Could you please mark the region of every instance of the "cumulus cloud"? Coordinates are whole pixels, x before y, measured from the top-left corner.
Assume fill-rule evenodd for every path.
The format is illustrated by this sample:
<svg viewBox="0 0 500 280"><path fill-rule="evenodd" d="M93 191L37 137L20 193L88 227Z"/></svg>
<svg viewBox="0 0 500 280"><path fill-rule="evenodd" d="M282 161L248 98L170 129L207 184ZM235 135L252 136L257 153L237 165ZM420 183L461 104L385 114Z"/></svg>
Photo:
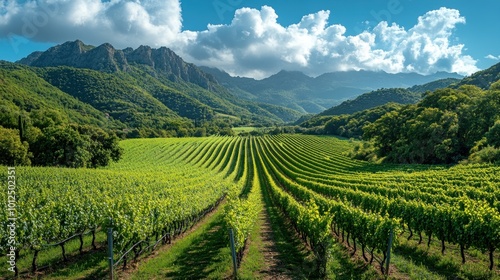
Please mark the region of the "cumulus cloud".
<svg viewBox="0 0 500 280"><path fill-rule="evenodd" d="M157 46L165 45L174 40L181 31L182 25L181 8L178 0L139 1L119 0L102 1L98 0L44 0L40 1L32 0L21 2L13 0L5 0L0 8L0 36L5 37L21 36L35 41L50 42L62 42L70 40L79 39L87 43L96 45L108 42L118 47L136 47L142 44L146 45Z"/></svg>
<svg viewBox="0 0 500 280"><path fill-rule="evenodd" d="M497 61L500 60L500 54L499 56L495 56L490 54L486 56L485 57L485 58Z"/></svg>
<svg viewBox="0 0 500 280"><path fill-rule="evenodd" d="M196 33L188 42L186 48L178 49L184 56L195 63L219 67L233 74L244 76L265 77L282 69L299 70L311 75L318 75L326 72L352 70L364 70L385 71L390 73L403 72L413 72L428 74L439 71L456 72L462 74L469 74L478 70L476 62L472 57L463 54L464 44L452 44L450 39L457 25L466 23L458 10L443 8L431 11L418 18L417 24L407 30L395 23L380 22L373 28L356 35L347 36L345 27L339 24L328 24L330 11L321 11L303 17L299 23L286 26L280 25L277 21L278 16L272 7L264 6L259 10L246 8L237 10L231 24L211 26L205 31Z"/></svg>
<svg viewBox="0 0 500 280"><path fill-rule="evenodd" d="M9 37L14 35L23 36L36 41L63 42L69 40L80 39L87 43L96 45L108 42L119 48L132 47L143 45L170 47L187 61L202 65L218 67L234 75L262 78L282 70L299 70L311 75L318 75L326 72L352 70L370 70L391 72L414 72L425 74L444 71L468 74L477 71L476 60L464 53L464 44L452 43L453 33L457 25L465 23L465 19L457 10L445 8L430 11L419 17L415 25L407 29L395 23L380 22L374 27L355 35L346 35L346 27L340 24L329 24L330 11L322 11L304 16L298 23L285 26L278 23L278 16L272 7L264 6L259 9L243 8L236 10L230 25L208 25L207 30L198 32L182 30L182 18L179 0L111 0L107 1L97 0L29 0L22 3L11 0L0 3L0 36Z"/></svg>

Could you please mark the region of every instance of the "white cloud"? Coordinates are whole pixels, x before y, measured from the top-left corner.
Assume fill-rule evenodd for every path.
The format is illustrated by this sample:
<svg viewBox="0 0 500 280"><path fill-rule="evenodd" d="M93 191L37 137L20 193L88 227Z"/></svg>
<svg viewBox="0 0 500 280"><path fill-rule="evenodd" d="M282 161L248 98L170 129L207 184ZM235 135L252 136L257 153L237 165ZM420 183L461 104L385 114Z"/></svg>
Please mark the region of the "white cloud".
<svg viewBox="0 0 500 280"><path fill-rule="evenodd" d="M98 45L108 41L117 47L124 48L129 46L136 47L142 44L146 45L157 46L165 45L174 40L181 31L182 25L181 8L178 0L154 0L146 1L112 0L108 1L94 0L44 0L40 1L30 0L20 3L14 0L6 0L0 8L0 37L22 36L36 41L49 42L62 42L76 39L80 39L86 43Z"/></svg>
<svg viewBox="0 0 500 280"><path fill-rule="evenodd" d="M485 57L485 58L498 61L499 59L500 61L500 54L499 56L495 56L490 54L486 56Z"/></svg>
<svg viewBox="0 0 500 280"><path fill-rule="evenodd" d="M476 62L472 57L463 54L464 45L452 43L450 39L456 26L465 23L465 18L461 17L458 10L443 8L431 11L418 18L417 24L407 30L396 24L389 25L384 20L373 28L353 36L345 36L346 28L338 24L328 25L329 11L323 11L304 16L299 23L288 26L281 26L277 21L277 15L271 7L265 6L259 10L246 8L236 11L233 21L228 25L211 26L207 31L199 32L189 40L188 47L178 49L186 59L199 64L219 67L233 74L245 76L260 73L263 78L282 69L303 71L311 75L318 75L325 72L351 70L380 70L392 73L399 72L417 72L423 74L428 74L440 71L457 72L461 74L469 74L478 70Z"/></svg>
<svg viewBox="0 0 500 280"><path fill-rule="evenodd" d="M202 65L215 66L235 75L261 78L277 72L282 69L302 71L310 75L318 75L325 72L363 69L390 72L415 72L427 74L439 71L446 71L467 74L477 71L476 60L463 53L465 46L452 40L455 27L466 22L457 10L444 8L427 12L418 18L417 24L407 30L395 23L389 24L383 21L359 34L346 36L346 28L339 24L329 24L330 11L322 11L304 16L299 23L283 26L277 22L278 16L272 7L264 6L260 9L243 8L236 10L231 23L226 25L209 25L207 30L198 32L182 30L182 18L179 0L154 0L144 1L112 0L104 2L100 0L49 0L39 1L31 0L22 4L9 0L0 4L0 37L19 35L38 41L63 42L69 40L80 39L89 44L97 45L108 42L119 48L143 46L168 46L188 61Z"/></svg>

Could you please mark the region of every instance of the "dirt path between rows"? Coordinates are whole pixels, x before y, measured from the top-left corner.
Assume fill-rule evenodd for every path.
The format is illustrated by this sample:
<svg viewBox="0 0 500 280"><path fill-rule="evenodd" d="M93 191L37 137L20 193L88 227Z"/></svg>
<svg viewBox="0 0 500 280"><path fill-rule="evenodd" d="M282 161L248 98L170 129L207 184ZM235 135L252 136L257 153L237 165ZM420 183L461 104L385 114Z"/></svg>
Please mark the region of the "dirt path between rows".
<svg viewBox="0 0 500 280"><path fill-rule="evenodd" d="M264 261L265 263L264 270L260 271L260 272L264 279L293 279L288 275L290 272L285 269L285 265L280 261L280 254L276 245L273 231L271 226L271 222L266 210L267 209L263 209L259 215L259 219L262 225L260 231L260 235L263 245L261 249L264 256Z"/></svg>

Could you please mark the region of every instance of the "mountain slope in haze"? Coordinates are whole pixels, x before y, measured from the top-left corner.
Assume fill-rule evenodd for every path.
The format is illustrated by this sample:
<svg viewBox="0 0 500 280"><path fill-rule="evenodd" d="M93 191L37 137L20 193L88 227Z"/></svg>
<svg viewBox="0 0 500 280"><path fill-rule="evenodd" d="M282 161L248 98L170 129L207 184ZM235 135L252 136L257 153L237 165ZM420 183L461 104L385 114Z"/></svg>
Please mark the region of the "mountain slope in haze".
<svg viewBox="0 0 500 280"><path fill-rule="evenodd" d="M442 79L421 85L417 85L405 89L401 88L390 88L386 89L384 88L363 94L352 100L345 101L340 104L322 112L317 115L322 116L333 115L350 114L390 103L405 104L412 104L417 102L422 98L422 94L428 91L433 91L440 88L445 88L451 85L453 85L461 81L461 80L453 78L448 78L446 79Z"/></svg>
<svg viewBox="0 0 500 280"><path fill-rule="evenodd" d="M257 80L249 78L233 77L221 70L215 68L201 67L204 71L213 75L220 84L226 87L236 96L250 100L256 100L273 104L277 104L306 113L318 113L349 98L353 98L363 93L381 88L404 88L427 83L440 79L449 78L463 78L457 74L447 73L442 72L426 76L414 73L389 74L384 72L353 71L326 73L315 78L310 77L300 72L294 71L281 71L276 74L261 80Z"/></svg>
<svg viewBox="0 0 500 280"><path fill-rule="evenodd" d="M452 78L445 78L447 79L442 79L431 82L426 84L420 85L416 85L409 88L408 89L409 91L417 93L424 93L428 91L434 91L441 88L445 88L461 82L461 80L460 79Z"/></svg>
<svg viewBox="0 0 500 280"><path fill-rule="evenodd" d="M453 87L457 88L463 85L474 85L480 88L484 89L488 89L492 84L500 79L500 63L497 63L489 68L475 73L469 76L464 78L458 83Z"/></svg>
<svg viewBox="0 0 500 280"><path fill-rule="evenodd" d="M301 119L301 121L297 121L297 123L304 127L319 126L323 125L330 120L331 116L337 116L345 114L353 114L387 104L391 103L398 104L413 104L418 102L422 98L422 94L428 91L433 91L440 88L444 88L455 84L461 80L451 78L434 81L423 85L410 87L406 89L400 88L381 89L362 94L354 99L345 101L340 104L311 117ZM352 119L357 119L355 115ZM346 133L346 135L350 135L350 133Z"/></svg>
<svg viewBox="0 0 500 280"><path fill-rule="evenodd" d="M43 69L51 68L40 75L58 87L70 92L73 96L84 95L89 102L94 100L95 95L102 95L109 91L117 97L126 92L125 98L128 99L128 93L135 95L138 101L147 100L160 103L179 116L188 118L195 121L212 119L217 116L229 115L241 120L245 120L247 124L269 124L295 120L300 117L300 113L290 109L273 107L271 111L269 105L241 99L231 93L217 82L213 76L204 72L194 64L186 63L172 51L164 47L157 49L153 49L147 46L142 46L136 49L129 48L122 50L115 49L109 44L103 44L97 47L86 45L78 40L53 47L44 52L36 52L17 62ZM116 86L119 80L123 80L125 84L110 88L105 85L110 78ZM89 75L93 77L79 79L79 86L72 79L82 76ZM58 77L65 74L72 75L71 78ZM52 68L66 66L64 70ZM112 102L121 100L113 97ZM104 80L94 80L98 76ZM95 75L96 71L103 75ZM88 90L94 91L91 95ZM278 112L278 116L272 112Z"/></svg>
<svg viewBox="0 0 500 280"><path fill-rule="evenodd" d="M457 88L463 85L474 85L486 90L492 84L500 79L500 63L485 70L479 71L469 76L462 79L451 78L441 79L421 85L417 85L404 89L391 88L378 90L363 94L352 100L345 101L339 105L333 107L320 113L321 116L347 114L351 114L355 112L361 111L378 106L391 102L402 104L410 104L415 103L421 99L421 94L428 91L432 92L438 89L448 87Z"/></svg>
<svg viewBox="0 0 500 280"><path fill-rule="evenodd" d="M389 89L381 89L367 93L361 95L352 100L345 101L341 104L324 111L319 114L320 116L350 114L383 105L391 102L401 104L412 104L421 99L421 94L412 92L406 89L400 88L393 88Z"/></svg>
<svg viewBox="0 0 500 280"><path fill-rule="evenodd" d="M360 137L366 124L374 122L386 112L407 108L401 104L420 96L424 91L423 97L426 102L418 102L422 98L417 99L415 106L427 106L432 103L433 108L439 108L435 112L442 113L442 107L458 108L453 102L459 100L471 108L476 105L477 115L483 115L490 126L494 123L496 111L486 108L498 106L498 92L500 80L500 63L485 70L476 73L461 80L451 79L438 80L427 84L406 89L383 89L364 94L353 100L347 101L320 114L307 118L303 116L300 126L310 129L315 133L333 134L345 137ZM459 89L465 85L483 86L485 90L482 94L479 89L474 90L469 87ZM483 99L481 105L463 101L473 98ZM476 127L488 132L489 126L484 122ZM375 107L382 100L389 101L383 105ZM442 105L448 102L455 105ZM466 143L471 147L475 143ZM399 104L393 103L399 99ZM461 90L467 94L460 94ZM470 124L478 120L471 120ZM481 107L485 108L483 113Z"/></svg>

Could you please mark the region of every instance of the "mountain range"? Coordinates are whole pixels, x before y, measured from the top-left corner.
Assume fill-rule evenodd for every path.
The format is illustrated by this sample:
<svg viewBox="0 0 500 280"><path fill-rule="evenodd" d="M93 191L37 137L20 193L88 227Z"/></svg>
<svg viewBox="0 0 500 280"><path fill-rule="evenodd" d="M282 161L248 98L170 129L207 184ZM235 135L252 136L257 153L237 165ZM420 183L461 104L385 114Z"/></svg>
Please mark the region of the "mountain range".
<svg viewBox="0 0 500 280"><path fill-rule="evenodd" d="M240 77L232 77L227 73L218 69L205 67L201 67L204 71L213 75L219 83L232 91L235 95L248 100L254 100L287 107L303 113L319 113L348 99L352 99L361 94L382 88L406 88L431 82L442 79L449 78L459 79L464 78L458 74L441 72L426 76L415 73L405 73L391 74L383 72L359 71L351 71L326 73L314 78L306 75L301 72L291 71L281 71L276 74L262 80Z"/></svg>
<svg viewBox="0 0 500 280"><path fill-rule="evenodd" d="M78 40L53 47L44 52L35 52L16 63L27 66L27 70L36 72L38 76L60 90L122 121L133 118L127 115L142 114L144 110L149 110L151 114L165 115L166 109L178 117L193 120L210 120L220 117L230 118L232 122L250 125L255 124L264 125L294 120L300 117L300 113L287 108L270 104L248 101L237 98L217 82L213 76L204 72L194 64L186 63L172 51L167 48L154 49L144 45L134 50L130 48L119 51L109 44L103 44L97 47L86 45ZM148 109L150 103L160 103L164 109L155 112ZM128 109L134 112L124 114ZM109 106L111 102L116 105ZM132 104L138 103L138 107Z"/></svg>
<svg viewBox="0 0 500 280"><path fill-rule="evenodd" d="M237 125L260 125L265 126L294 121L308 113L317 113L366 92L395 87L411 88L411 92L421 92L433 87L426 83L436 81L434 85L442 86L463 77L456 74L441 73L425 76L413 73L390 74L382 72L356 71L326 73L317 77L310 77L297 71L281 71L263 80L241 77L233 77L219 69L198 66L188 63L168 48L163 47L156 49L147 46L118 50L108 43L95 47L78 40L55 46L43 52L35 52L15 63L0 62L0 91L2 95L0 106L12 112L19 110L29 112L33 110L54 109L72 121L119 129L135 129L146 128L158 131L178 131L182 129L192 129L206 123Z"/></svg>

